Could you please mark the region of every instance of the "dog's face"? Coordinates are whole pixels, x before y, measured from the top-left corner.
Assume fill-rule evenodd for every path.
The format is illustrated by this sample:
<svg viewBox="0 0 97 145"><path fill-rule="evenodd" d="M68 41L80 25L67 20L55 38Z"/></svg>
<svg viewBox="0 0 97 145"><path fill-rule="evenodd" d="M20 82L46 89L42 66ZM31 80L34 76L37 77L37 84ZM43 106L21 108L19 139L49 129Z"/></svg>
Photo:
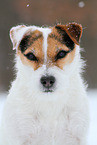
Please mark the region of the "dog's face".
<svg viewBox="0 0 97 145"><path fill-rule="evenodd" d="M24 80L21 81L25 82L24 86L25 84L30 93L39 93L45 96L50 94L50 96L54 95L58 96L64 94L64 91L67 89L70 82L70 78L76 69L78 59L79 49L78 45L82 34L82 29L81 25L74 23L70 23L67 25L57 25L53 27L45 28L38 27L34 26L28 26L22 25L15 27L12 28L10 32L10 36L13 43L14 50L15 48L17 52L17 66L19 70L19 74L21 73L20 77Z"/></svg>

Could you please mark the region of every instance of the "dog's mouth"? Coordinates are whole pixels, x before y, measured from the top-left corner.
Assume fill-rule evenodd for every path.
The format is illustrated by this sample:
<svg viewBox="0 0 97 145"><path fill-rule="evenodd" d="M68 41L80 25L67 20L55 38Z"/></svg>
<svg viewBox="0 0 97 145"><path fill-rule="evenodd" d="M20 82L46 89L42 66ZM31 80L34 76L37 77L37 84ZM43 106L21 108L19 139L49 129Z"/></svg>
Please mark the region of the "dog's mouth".
<svg viewBox="0 0 97 145"><path fill-rule="evenodd" d="M50 93L48 92L52 93L54 91L50 89L47 89L43 91L46 93Z"/></svg>

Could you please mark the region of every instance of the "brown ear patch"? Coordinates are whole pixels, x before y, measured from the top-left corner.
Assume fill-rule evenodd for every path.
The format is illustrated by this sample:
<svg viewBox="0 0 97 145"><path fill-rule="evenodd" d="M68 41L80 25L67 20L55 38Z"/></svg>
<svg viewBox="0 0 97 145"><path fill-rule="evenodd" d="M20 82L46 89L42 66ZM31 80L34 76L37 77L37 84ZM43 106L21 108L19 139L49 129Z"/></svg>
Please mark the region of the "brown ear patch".
<svg viewBox="0 0 97 145"><path fill-rule="evenodd" d="M80 24L74 23L70 23L66 25L56 25L55 28L61 31L59 32L63 34L64 32L67 33L67 34L70 38L75 44L79 45L80 39L82 35L82 26Z"/></svg>

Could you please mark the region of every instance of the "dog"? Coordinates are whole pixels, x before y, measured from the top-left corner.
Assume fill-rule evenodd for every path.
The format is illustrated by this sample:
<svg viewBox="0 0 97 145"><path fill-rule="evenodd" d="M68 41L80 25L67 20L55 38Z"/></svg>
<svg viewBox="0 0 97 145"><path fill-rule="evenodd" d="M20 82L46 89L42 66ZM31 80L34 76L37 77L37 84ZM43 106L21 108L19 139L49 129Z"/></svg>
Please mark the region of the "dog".
<svg viewBox="0 0 97 145"><path fill-rule="evenodd" d="M10 37L13 44L13 49L16 50L15 66L16 70L16 79L12 82L10 91L6 101L3 114L0 135L0 145L87 145L87 135L89 123L89 115L88 102L86 90L86 85L81 75L83 70L84 62L81 58L80 52L81 50L80 46L80 42L82 34L82 25L73 22L65 25L59 24L52 27L44 27L32 26L20 25L13 27L10 31Z"/></svg>

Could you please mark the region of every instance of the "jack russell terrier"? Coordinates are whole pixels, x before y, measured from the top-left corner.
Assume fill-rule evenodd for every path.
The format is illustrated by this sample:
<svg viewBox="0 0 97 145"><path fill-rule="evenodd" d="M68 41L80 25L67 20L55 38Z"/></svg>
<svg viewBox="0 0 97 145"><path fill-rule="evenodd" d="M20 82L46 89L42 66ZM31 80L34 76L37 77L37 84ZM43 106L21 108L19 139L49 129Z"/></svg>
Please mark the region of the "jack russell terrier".
<svg viewBox="0 0 97 145"><path fill-rule="evenodd" d="M16 49L16 60L15 58L16 66L15 64L16 72L16 78L13 82L6 101L2 118L2 121L0 133L0 145L87 145L87 133L89 121L88 101L86 93L86 86L82 78L81 74L84 63L80 55L80 48L79 44L82 33L82 25L75 23L70 23L66 25L59 24L53 27L46 27L29 26L21 25L14 27L10 30L10 37L13 44L13 49Z"/></svg>

